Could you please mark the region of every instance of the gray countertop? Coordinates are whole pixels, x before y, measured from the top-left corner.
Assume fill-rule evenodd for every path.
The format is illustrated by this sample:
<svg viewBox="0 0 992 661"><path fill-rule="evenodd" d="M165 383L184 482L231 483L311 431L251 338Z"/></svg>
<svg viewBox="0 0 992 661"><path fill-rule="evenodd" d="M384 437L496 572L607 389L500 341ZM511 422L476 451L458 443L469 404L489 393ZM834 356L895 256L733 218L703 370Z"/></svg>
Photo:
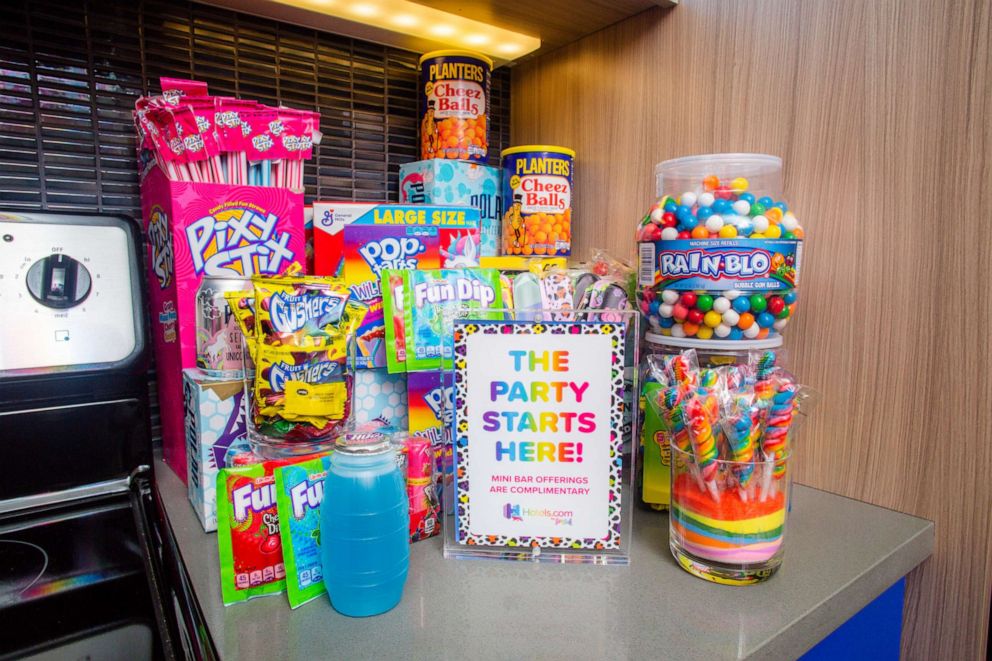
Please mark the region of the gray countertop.
<svg viewBox="0 0 992 661"><path fill-rule="evenodd" d="M795 658L814 645L932 554L934 530L931 522L796 484L786 537L784 565L770 581L750 587L718 586L691 576L676 565L668 548L668 520L665 514L637 510L630 566L563 565L481 560L444 560L439 536L412 546L409 576L400 606L381 616L356 620L340 616L324 597L291 611L283 594L225 607L221 602L216 534L204 534L186 497L185 486L165 464L156 460L157 486L212 638L224 659L423 658L551 658L555 659L618 658Z"/></svg>

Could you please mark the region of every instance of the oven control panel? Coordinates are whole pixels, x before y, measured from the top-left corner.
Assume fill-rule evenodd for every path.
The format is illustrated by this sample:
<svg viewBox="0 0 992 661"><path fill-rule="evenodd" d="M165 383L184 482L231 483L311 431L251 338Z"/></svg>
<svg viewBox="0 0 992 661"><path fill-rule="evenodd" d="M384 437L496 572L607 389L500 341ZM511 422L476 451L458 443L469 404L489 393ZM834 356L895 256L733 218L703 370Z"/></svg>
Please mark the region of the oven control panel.
<svg viewBox="0 0 992 661"><path fill-rule="evenodd" d="M136 287L135 250L121 218L94 216L63 216L51 214L0 214L0 341L0 371L82 367L116 363L129 357L140 341L135 321Z"/></svg>

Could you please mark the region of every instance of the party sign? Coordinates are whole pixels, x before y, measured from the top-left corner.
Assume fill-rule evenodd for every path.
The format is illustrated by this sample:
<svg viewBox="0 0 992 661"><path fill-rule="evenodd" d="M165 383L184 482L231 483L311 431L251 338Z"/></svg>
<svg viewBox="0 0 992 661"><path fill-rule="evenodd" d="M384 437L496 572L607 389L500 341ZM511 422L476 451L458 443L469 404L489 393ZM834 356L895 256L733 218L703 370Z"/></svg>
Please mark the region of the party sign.
<svg viewBox="0 0 992 661"><path fill-rule="evenodd" d="M485 546L533 546L578 549L620 549L620 481L624 384L622 379L625 324L600 322L517 322L456 320L454 328L454 430L456 463L457 541L462 544Z"/></svg>

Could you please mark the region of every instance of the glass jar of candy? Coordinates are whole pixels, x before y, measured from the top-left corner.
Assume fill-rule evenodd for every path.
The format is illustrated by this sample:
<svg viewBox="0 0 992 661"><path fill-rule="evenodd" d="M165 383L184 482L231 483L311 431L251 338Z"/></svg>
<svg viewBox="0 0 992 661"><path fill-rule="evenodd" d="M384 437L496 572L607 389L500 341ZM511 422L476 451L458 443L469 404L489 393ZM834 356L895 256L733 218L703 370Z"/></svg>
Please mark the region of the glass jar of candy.
<svg viewBox="0 0 992 661"><path fill-rule="evenodd" d="M782 197L781 158L758 154L718 154L675 159L658 164L656 172L659 201L649 209L638 227L639 259L639 304L650 332L674 338L692 338L705 341L752 342L777 337L790 321L795 309L804 230Z"/></svg>
<svg viewBox="0 0 992 661"><path fill-rule="evenodd" d="M672 466L671 475L670 548L677 562L689 573L713 582L728 585L748 585L768 579L782 564L785 527L789 509L791 473L788 466L790 456L788 452L766 458L759 449L751 461L714 460L708 463L699 462L692 453L679 448L674 441L671 446Z"/></svg>
<svg viewBox="0 0 992 661"><path fill-rule="evenodd" d="M343 410L317 424L318 416L311 416L308 420L289 419L278 414L263 412L259 404L259 389L256 383L257 371L245 371L245 395L243 399L245 408L247 441L254 454L266 459L278 459L298 457L332 450L337 439L347 430L351 416L353 379L351 373L340 377L341 389L344 393Z"/></svg>

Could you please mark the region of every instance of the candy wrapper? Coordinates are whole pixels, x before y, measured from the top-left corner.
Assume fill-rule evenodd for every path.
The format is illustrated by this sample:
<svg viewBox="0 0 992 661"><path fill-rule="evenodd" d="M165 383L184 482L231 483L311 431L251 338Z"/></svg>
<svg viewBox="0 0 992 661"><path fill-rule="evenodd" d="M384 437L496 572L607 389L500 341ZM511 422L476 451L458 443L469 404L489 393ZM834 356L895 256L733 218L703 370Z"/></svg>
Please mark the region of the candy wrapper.
<svg viewBox="0 0 992 661"><path fill-rule="evenodd" d="M254 420L256 427L266 435L279 438L286 437L289 430L279 422L306 424L318 431L327 431L328 425L338 424L347 418L350 408L350 383L345 373L346 363L345 340L341 338L333 346L314 348L259 345L254 388Z"/></svg>
<svg viewBox="0 0 992 661"><path fill-rule="evenodd" d="M241 291L224 292L224 296L245 340L245 344L251 357L253 361L255 357L255 321L254 298L253 294Z"/></svg>
<svg viewBox="0 0 992 661"><path fill-rule="evenodd" d="M410 541L415 542L432 537L440 532L440 519L441 507L434 479L434 452L430 439L421 437L408 437L404 443L407 467L407 488L410 507Z"/></svg>
<svg viewBox="0 0 992 661"><path fill-rule="evenodd" d="M385 319L386 356L388 373L398 373L406 371L406 342L404 304L405 270L387 270L382 273L382 286L383 312Z"/></svg>
<svg viewBox="0 0 992 661"><path fill-rule="evenodd" d="M325 593L321 558L320 509L324 494L324 483L330 467L330 455L325 455L302 462L276 468L274 472L283 556L285 563L287 594L291 608L295 609Z"/></svg>
<svg viewBox="0 0 992 661"><path fill-rule="evenodd" d="M304 347L317 347L333 344L351 329L351 317L348 305L349 292L343 281L336 278L315 276L282 276L275 278L253 277L255 314L259 341L264 344Z"/></svg>
<svg viewBox="0 0 992 661"><path fill-rule="evenodd" d="M228 605L260 596L279 593L285 590L285 566L283 562L279 520L276 503L276 487L272 471L276 462L266 462L258 464L224 468L217 474L217 493L218 541L222 595L224 604Z"/></svg>
<svg viewBox="0 0 992 661"><path fill-rule="evenodd" d="M778 492L776 484L784 477L790 453L791 438L818 403L819 395L812 389L799 385L795 377L776 365L780 355L769 351L755 353L749 364L706 368L699 368L694 349L677 354L648 356L650 374L661 387L645 391L646 401L660 417L672 442L689 464L688 470L699 489L719 503L721 490L733 486L742 502L763 501Z"/></svg>
<svg viewBox="0 0 992 661"><path fill-rule="evenodd" d="M475 310L500 309L503 305L499 274L497 270L468 268L415 271L402 271L404 328L407 371L433 370L450 367L452 352L451 340L453 332L452 321L460 309ZM501 312L479 313L482 318L500 318ZM387 350L395 351L391 345Z"/></svg>
<svg viewBox="0 0 992 661"><path fill-rule="evenodd" d="M557 321L567 321L573 319L572 311L575 307L573 299L574 290L572 280L564 270L555 269L544 272L540 277L540 292L541 304L544 309L555 311L550 314L550 320Z"/></svg>

